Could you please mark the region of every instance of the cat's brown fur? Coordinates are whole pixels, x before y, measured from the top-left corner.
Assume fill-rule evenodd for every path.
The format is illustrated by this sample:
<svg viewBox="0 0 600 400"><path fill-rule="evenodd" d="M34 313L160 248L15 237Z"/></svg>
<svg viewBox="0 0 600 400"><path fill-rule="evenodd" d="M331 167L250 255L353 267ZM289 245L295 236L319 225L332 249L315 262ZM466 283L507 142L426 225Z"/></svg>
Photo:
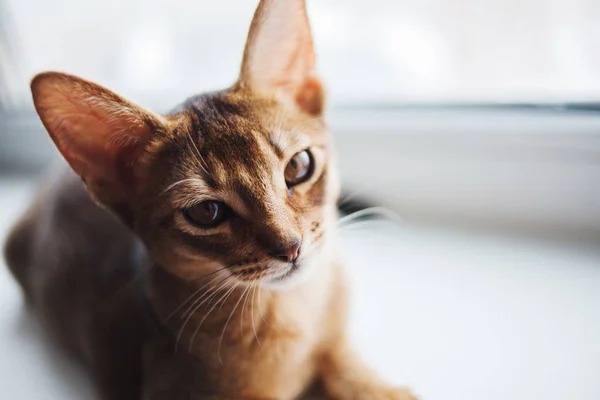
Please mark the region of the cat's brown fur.
<svg viewBox="0 0 600 400"><path fill-rule="evenodd" d="M331 140L321 117L323 102L322 86L313 74L314 57L304 0L262 0L253 20L238 82L226 91L193 97L167 116L155 115L93 83L66 74L48 73L38 75L32 82L33 101L45 127L76 175L70 172L55 181L48 181L33 205L12 232L6 246L6 260L30 301L56 336L92 370L106 399L178 400L183 399L297 399L317 381L330 399L412 399L407 392L387 386L362 364L349 347L345 332L347 292L335 241L336 200L339 190ZM224 200L236 215L220 226L207 230L191 226L179 211L205 198ZM294 154L309 148L315 161L313 177L298 186L286 188L282 171ZM299 260L293 264L274 261L271 252L299 236L303 239Z"/></svg>

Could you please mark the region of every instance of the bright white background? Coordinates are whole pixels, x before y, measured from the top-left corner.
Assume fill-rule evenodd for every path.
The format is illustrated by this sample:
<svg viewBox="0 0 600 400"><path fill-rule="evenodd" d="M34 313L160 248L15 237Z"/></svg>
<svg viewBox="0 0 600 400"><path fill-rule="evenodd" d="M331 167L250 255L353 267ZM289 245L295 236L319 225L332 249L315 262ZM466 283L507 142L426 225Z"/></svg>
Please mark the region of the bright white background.
<svg viewBox="0 0 600 400"><path fill-rule="evenodd" d="M354 102L509 101L600 100L600 1L593 0L308 0L317 45L319 70L325 77L334 103ZM45 69L64 70L93 79L147 104L169 108L188 95L205 90L221 88L231 83L236 75L249 22L257 0L6 0L8 26L13 33L9 39L16 61L12 69L11 92L15 101L28 103L27 83L33 74Z"/></svg>

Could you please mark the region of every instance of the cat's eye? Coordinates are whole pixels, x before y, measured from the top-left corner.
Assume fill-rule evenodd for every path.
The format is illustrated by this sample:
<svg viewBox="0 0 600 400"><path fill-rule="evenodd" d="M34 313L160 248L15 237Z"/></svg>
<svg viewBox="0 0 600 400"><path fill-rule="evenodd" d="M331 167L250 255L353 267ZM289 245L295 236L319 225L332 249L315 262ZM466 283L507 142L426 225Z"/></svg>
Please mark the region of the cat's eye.
<svg viewBox="0 0 600 400"><path fill-rule="evenodd" d="M224 203L217 201L205 201L190 207L182 210L182 212L187 221L193 225L200 228L211 228L220 224L230 216L230 210Z"/></svg>
<svg viewBox="0 0 600 400"><path fill-rule="evenodd" d="M294 155L287 165L284 174L286 183L288 187L291 187L304 182L309 179L313 172L313 161L312 156L308 150L304 150Z"/></svg>

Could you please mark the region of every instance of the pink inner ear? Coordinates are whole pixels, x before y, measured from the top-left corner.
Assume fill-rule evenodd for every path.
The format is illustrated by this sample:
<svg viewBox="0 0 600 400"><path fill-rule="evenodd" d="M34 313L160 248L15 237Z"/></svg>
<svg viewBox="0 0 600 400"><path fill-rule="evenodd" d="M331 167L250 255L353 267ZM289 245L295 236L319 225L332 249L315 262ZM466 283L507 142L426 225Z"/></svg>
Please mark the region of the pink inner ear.
<svg viewBox="0 0 600 400"><path fill-rule="evenodd" d="M314 66L314 54L313 43L304 0L263 0L259 5L252 24L245 50L241 81L249 83L254 89L265 93L282 92L292 98L297 97L298 92L303 90L305 86L315 89L315 85L305 83L312 73Z"/></svg>
<svg viewBox="0 0 600 400"><path fill-rule="evenodd" d="M312 50L312 44L300 39L292 52L290 52L289 59L286 66L279 72L278 81L276 80L274 84L276 86L283 87L289 90L297 92L306 78L308 73L312 70L313 59Z"/></svg>
<svg viewBox="0 0 600 400"><path fill-rule="evenodd" d="M94 182L106 186L130 186L135 176L133 165L143 148L146 141L152 133L152 127L147 123L142 110L104 88L81 79L61 74L50 73L42 75L34 80L32 87L36 109L49 133L59 150L74 170L88 183Z"/></svg>
<svg viewBox="0 0 600 400"><path fill-rule="evenodd" d="M98 112L88 106L79 108L69 109L56 109L51 112L56 115L55 129L48 129L59 149L75 171L87 181L119 182L128 184L132 183L133 175L132 166L140 151L140 141L146 138L150 132L149 127L137 123L129 125L127 120L113 119L101 112Z"/></svg>

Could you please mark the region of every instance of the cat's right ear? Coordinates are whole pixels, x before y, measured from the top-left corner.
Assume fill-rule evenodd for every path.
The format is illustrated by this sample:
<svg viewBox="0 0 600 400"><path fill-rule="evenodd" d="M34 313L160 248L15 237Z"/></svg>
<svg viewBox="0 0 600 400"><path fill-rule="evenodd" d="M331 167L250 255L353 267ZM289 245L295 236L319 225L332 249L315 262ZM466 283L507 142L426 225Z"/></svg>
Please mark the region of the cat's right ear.
<svg viewBox="0 0 600 400"><path fill-rule="evenodd" d="M250 29L244 53L239 83L266 95L275 95L285 100L295 102L299 109L311 115L318 115L322 113L324 105L324 93L322 85L315 73L315 58L313 42L306 6L306 0L261 0L255 13Z"/></svg>
<svg viewBox="0 0 600 400"><path fill-rule="evenodd" d="M35 108L50 136L60 152L75 172L82 177L92 195L105 205L114 208L128 200L134 193L143 176L140 160L148 143L154 132L164 126L163 118L143 109L101 86L77 77L57 72L47 72L38 75L32 80L31 87Z"/></svg>

